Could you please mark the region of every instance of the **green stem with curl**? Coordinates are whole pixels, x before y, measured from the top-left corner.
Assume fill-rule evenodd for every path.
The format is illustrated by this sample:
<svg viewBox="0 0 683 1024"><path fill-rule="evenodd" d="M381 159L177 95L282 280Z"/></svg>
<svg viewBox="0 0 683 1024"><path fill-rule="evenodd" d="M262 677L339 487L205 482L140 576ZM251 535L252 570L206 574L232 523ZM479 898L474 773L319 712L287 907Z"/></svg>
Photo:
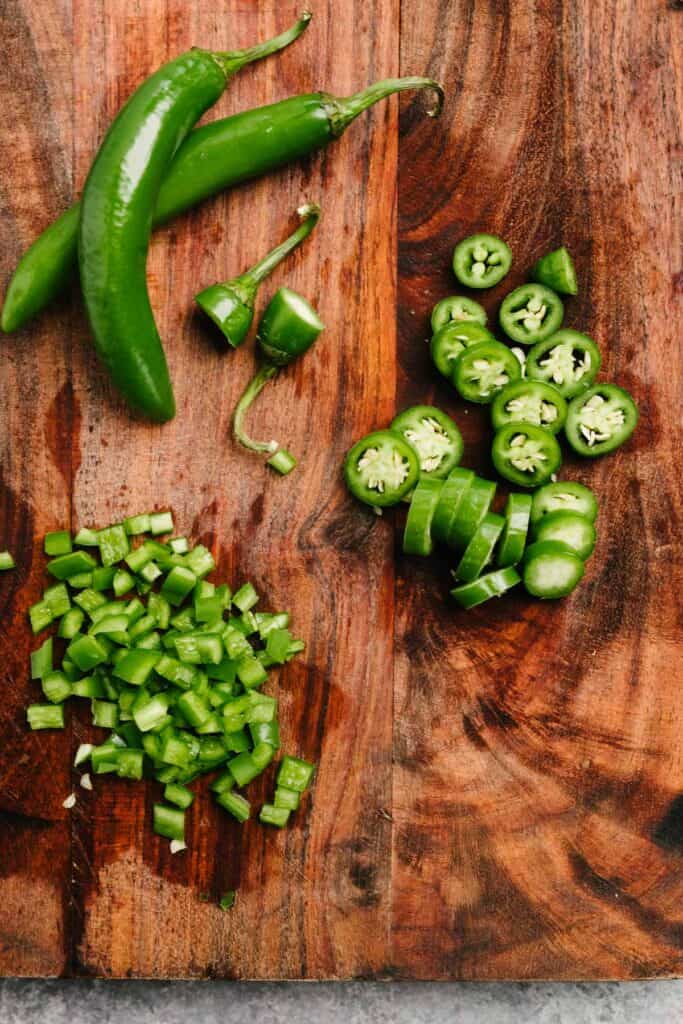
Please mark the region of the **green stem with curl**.
<svg viewBox="0 0 683 1024"><path fill-rule="evenodd" d="M440 84L434 80L426 77L402 77L382 80L351 96L345 98L325 97L329 107L333 135L337 137L343 133L350 123L364 111L379 101L395 93L415 89L430 89L436 93L436 104L426 112L431 118L440 115L444 99L444 91Z"/></svg>
<svg viewBox="0 0 683 1024"><path fill-rule="evenodd" d="M267 41L242 50L234 51L211 51L211 56L221 68L228 79L246 65L278 52L291 44L305 31L312 17L310 12L304 11L298 21L286 31Z"/></svg>
<svg viewBox="0 0 683 1024"><path fill-rule="evenodd" d="M265 442L255 441L246 434L243 428L243 424L246 413L267 382L277 375L279 368L271 363L264 363L247 386L238 402L233 415L233 435L243 446L255 452L271 454L277 450L279 444L275 441Z"/></svg>
<svg viewBox="0 0 683 1024"><path fill-rule="evenodd" d="M297 211L301 221L299 227L286 239L272 250L241 277L246 278L255 284L260 284L288 254L292 252L313 230L319 220L321 212L320 207L312 202L301 206Z"/></svg>

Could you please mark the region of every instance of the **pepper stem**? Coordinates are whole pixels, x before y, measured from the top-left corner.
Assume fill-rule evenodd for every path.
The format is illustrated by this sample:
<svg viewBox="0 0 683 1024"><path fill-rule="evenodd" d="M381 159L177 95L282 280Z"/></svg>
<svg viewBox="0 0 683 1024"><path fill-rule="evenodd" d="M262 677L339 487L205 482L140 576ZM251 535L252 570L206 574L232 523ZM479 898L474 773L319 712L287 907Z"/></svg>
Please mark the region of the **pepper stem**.
<svg viewBox="0 0 683 1024"><path fill-rule="evenodd" d="M233 419L233 435L243 446L255 452L271 454L275 452L279 446L276 441L264 442L255 441L246 434L243 428L244 418L252 403L260 393L267 382L273 378L278 372L279 368L271 363L264 363L254 376L245 389L235 408Z"/></svg>
<svg viewBox="0 0 683 1024"><path fill-rule="evenodd" d="M304 11L298 21L286 31L267 41L242 50L234 51L212 51L212 56L220 66L228 78L248 64L278 52L291 44L305 31L312 17L310 11Z"/></svg>
<svg viewBox="0 0 683 1024"><path fill-rule="evenodd" d="M439 115L443 106L444 96L443 88L435 80L424 77L405 77L381 80L369 86L365 89L349 97L341 98L330 97L328 101L331 107L330 114L333 136L339 136L358 115L379 101L399 92L414 89L432 89L436 94L436 103L427 113L431 118Z"/></svg>
<svg viewBox="0 0 683 1024"><path fill-rule="evenodd" d="M321 211L319 205L312 203L308 203L301 206L297 211L301 222L298 228L286 239L273 249L242 276L256 284L260 284L288 254L292 252L312 232L320 217Z"/></svg>

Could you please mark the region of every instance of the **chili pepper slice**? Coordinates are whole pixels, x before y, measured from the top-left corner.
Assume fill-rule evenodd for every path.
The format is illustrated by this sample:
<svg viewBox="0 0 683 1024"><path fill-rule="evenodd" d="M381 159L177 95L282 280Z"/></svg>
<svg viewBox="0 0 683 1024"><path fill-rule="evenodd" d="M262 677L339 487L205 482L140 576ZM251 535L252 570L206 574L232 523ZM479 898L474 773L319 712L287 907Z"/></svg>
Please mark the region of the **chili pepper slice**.
<svg viewBox="0 0 683 1024"><path fill-rule="evenodd" d="M476 474L471 470L458 467L453 470L445 481L434 514L432 524L432 531L435 541L447 544L449 532L458 510L461 501L474 480Z"/></svg>
<svg viewBox="0 0 683 1024"><path fill-rule="evenodd" d="M587 486L574 481L557 481L545 485L534 493L532 503L531 522L534 527L545 516L555 511L564 510L576 512L594 522L598 514L598 505L594 494Z"/></svg>
<svg viewBox="0 0 683 1024"><path fill-rule="evenodd" d="M286 257L304 241L313 230L320 217L320 207L309 202L298 209L301 224L287 239L273 249L260 261L238 277L226 282L210 286L195 296L195 301L219 328L230 346L235 348L243 343L249 331L253 319L256 294L261 283Z"/></svg>
<svg viewBox="0 0 683 1024"><path fill-rule="evenodd" d="M638 422L638 409L631 395L620 387L610 384L598 384L572 399L569 405L565 433L570 446L580 455L594 457L612 452L630 438Z"/></svg>
<svg viewBox="0 0 683 1024"><path fill-rule="evenodd" d="M459 503L457 510L449 529L447 541L449 548L459 552L465 549L476 532L484 518L488 513L496 491L496 483L475 476Z"/></svg>
<svg viewBox="0 0 683 1024"><path fill-rule="evenodd" d="M509 423L496 432L492 447L492 458L495 468L502 477L518 485L533 488L547 482L560 466L562 460L560 447L554 435L540 427L525 423Z"/></svg>
<svg viewBox="0 0 683 1024"><path fill-rule="evenodd" d="M502 302L499 315L500 325L508 337L520 344L532 345L547 338L558 330L562 322L564 313L563 303L557 294L541 284L524 284L508 294Z"/></svg>
<svg viewBox="0 0 683 1024"><path fill-rule="evenodd" d="M471 288L480 289L492 287L501 281L509 271L512 260L512 253L508 245L498 237L489 234L481 233L470 236L459 243L454 249L452 265L456 277L461 284Z"/></svg>
<svg viewBox="0 0 683 1024"><path fill-rule="evenodd" d="M385 507L397 504L417 483L420 472L419 461L416 451L401 435L390 430L381 430L369 434L354 444L345 458L344 475L347 486L352 495L370 506Z"/></svg>
<svg viewBox="0 0 683 1024"><path fill-rule="evenodd" d="M560 541L576 552L582 560L586 561L590 556L595 548L596 538L595 528L591 520L576 512L559 510L543 516L534 529L535 541Z"/></svg>
<svg viewBox="0 0 683 1024"><path fill-rule="evenodd" d="M575 269L570 254L564 246L540 258L533 267L531 273L532 280L545 286L560 294L576 295L578 291Z"/></svg>
<svg viewBox="0 0 683 1024"><path fill-rule="evenodd" d="M452 321L434 333L430 342L430 354L434 364L441 374L450 380L452 376L454 361L466 348L483 341L496 341L494 335L484 326L474 321Z"/></svg>
<svg viewBox="0 0 683 1024"><path fill-rule="evenodd" d="M528 592L536 597L544 599L554 599L567 596L580 581L584 573L584 563L577 553L565 544L554 540L544 540L536 542L526 549L523 564L523 582Z"/></svg>
<svg viewBox="0 0 683 1024"><path fill-rule="evenodd" d="M403 535L403 550L406 554L426 556L431 554L433 549L432 524L433 516L444 485L443 481L432 477L422 476L413 492Z"/></svg>
<svg viewBox="0 0 683 1024"><path fill-rule="evenodd" d="M558 390L551 385L543 381L521 380L506 387L496 395L491 406L491 417L494 431L511 422L520 422L531 423L557 434L565 423L567 412L567 403Z"/></svg>
<svg viewBox="0 0 683 1024"><path fill-rule="evenodd" d="M481 342L465 350L455 361L452 379L457 392L466 400L481 404L489 404L499 391L521 378L521 368L518 360L506 345L494 340Z"/></svg>
<svg viewBox="0 0 683 1024"><path fill-rule="evenodd" d="M257 344L262 360L262 365L245 389L236 406L233 416L233 436L245 447L253 451L273 455L280 447L278 441L258 442L245 433L243 424L247 411L268 381L275 377L281 368L287 365L306 352L324 329L324 325L309 302L296 292L283 287L276 292L266 308L259 325L257 337Z"/></svg>
<svg viewBox="0 0 683 1024"><path fill-rule="evenodd" d="M222 190L265 173L326 146L341 136L354 119L374 104L396 92L427 88L437 92L437 104L428 114L435 117L440 112L443 94L439 84L428 78L408 77L381 81L352 96L343 98L319 92L294 96L280 102L242 112L205 125L192 131L180 147L161 185L154 214L154 226L158 225ZM80 203L76 203L51 224L24 253L10 281L2 311L0 326L5 333L17 330L68 287L76 264Z"/></svg>
<svg viewBox="0 0 683 1024"><path fill-rule="evenodd" d="M493 597L499 597L521 581L521 577L513 566L495 570L471 582L465 583L451 590L451 594L463 609L469 609L481 604Z"/></svg>
<svg viewBox="0 0 683 1024"><path fill-rule="evenodd" d="M528 531L533 498L528 494L510 493L505 510L505 523L501 536L497 556L497 564L500 568L518 564L523 557Z"/></svg>
<svg viewBox="0 0 683 1024"><path fill-rule="evenodd" d="M437 408L424 405L418 405L408 409L396 416L389 428L401 434L416 450L420 463L421 476L444 478L455 467L462 457L464 446L461 434L457 426L450 417Z"/></svg>
<svg viewBox="0 0 683 1024"><path fill-rule="evenodd" d="M568 400L583 391L593 383L600 367L601 359L598 347L590 337L572 329L564 328L549 338L537 344L529 351L526 362L526 374L529 379L547 382L551 384Z"/></svg>
<svg viewBox="0 0 683 1024"><path fill-rule="evenodd" d="M467 297L459 296L450 296L441 300L434 306L431 316L431 327L434 332L454 321L473 321L485 326L487 319L487 314L483 307L475 301Z"/></svg>
<svg viewBox="0 0 683 1024"><path fill-rule="evenodd" d="M484 518L468 544L454 573L456 579L466 582L471 582L481 575L486 566L490 563L495 546L501 534L505 524L505 519L501 516L490 512Z"/></svg>

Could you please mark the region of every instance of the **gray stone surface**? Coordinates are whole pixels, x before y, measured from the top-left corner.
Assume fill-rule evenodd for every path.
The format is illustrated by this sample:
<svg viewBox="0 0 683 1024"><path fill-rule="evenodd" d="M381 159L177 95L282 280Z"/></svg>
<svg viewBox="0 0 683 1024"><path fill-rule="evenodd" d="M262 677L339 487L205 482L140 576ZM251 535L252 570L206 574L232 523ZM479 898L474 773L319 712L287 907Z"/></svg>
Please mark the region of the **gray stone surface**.
<svg viewBox="0 0 683 1024"><path fill-rule="evenodd" d="M683 981L616 984L412 984L404 983L296 984L201 982L150 982L32 981L0 980L0 1024L242 1024L422 1024L650 1024L679 1024L683 1019Z"/></svg>

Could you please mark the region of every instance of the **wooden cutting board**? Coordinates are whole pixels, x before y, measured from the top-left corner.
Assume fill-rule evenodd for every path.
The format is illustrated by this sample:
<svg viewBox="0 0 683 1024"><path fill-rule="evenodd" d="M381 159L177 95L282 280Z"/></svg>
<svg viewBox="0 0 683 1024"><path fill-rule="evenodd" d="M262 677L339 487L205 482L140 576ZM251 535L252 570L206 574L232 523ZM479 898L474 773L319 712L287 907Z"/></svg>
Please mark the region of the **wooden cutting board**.
<svg viewBox="0 0 683 1024"><path fill-rule="evenodd" d="M151 293L176 385L178 416L162 429L131 420L94 359L77 291L22 332L3 341L0 355L1 545L17 553L20 569L0 579L2 700L0 704L0 973L11 975L285 978L630 978L683 974L683 703L681 699L681 235L681 12L663 0L538 0L424 3L418 0L319 1L309 33L285 54L242 72L211 117L320 87L345 95L384 75L432 73L449 93L441 122L425 119L423 100L412 98L396 101L377 107L325 153L209 202L156 234L148 263ZM149 827L156 787L105 779L66 812L74 747L92 734L84 708L71 714L64 734L28 734L23 714L36 689L28 680L27 608L44 586L41 538L47 529L109 522L155 506L173 508L179 528L210 546L228 579L251 579L276 605L289 607L308 651L270 684L281 701L285 747L320 764L315 790L286 832L232 823L201 790L189 817L188 853L173 857ZM599 340L605 375L635 392L643 419L631 444L596 465L567 461L567 475L592 485L600 497L599 544L583 585L565 602L543 605L519 594L465 615L447 602L448 564L400 556L400 514L377 518L350 501L340 481L340 462L351 441L414 401L433 401L454 415L467 440L465 464L489 473L487 414L465 406L432 372L425 343L430 306L455 288L448 265L454 241L481 228L503 235L515 251L514 271L485 301L490 313L538 255L565 242L577 260L581 294L567 304L567 322ZM79 192L99 139L123 101L147 74L191 44L230 49L274 34L295 19L298 4L156 0L3 0L0 81L3 283L23 249ZM228 440L230 411L253 366L251 350L220 354L191 306L199 288L239 272L285 233L303 197L322 201L324 220L307 246L274 276L312 297L328 327L316 349L279 379L253 416L262 436L280 436L302 461L295 475L279 480ZM240 890L234 911L222 913L214 901L233 886ZM254 788L263 797L273 783L270 775Z"/></svg>

